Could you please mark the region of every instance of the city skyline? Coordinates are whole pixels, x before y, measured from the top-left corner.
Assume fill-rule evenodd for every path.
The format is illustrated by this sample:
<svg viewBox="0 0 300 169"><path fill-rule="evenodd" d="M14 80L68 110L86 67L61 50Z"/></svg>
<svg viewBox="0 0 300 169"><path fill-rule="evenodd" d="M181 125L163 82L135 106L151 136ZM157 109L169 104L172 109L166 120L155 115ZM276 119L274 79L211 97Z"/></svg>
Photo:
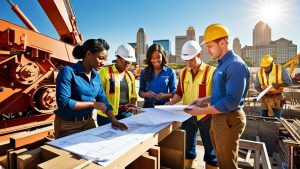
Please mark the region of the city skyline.
<svg viewBox="0 0 300 169"><path fill-rule="evenodd" d="M154 40L166 39L170 40L171 44L172 54L175 54L175 37L180 36L185 34L186 30L190 25L194 27L196 34L196 41L202 35L207 25L214 23L221 23L227 26L230 31L230 46L232 46L232 42L235 37L239 38L242 48L246 45L252 45L252 31L255 25L261 20L270 18L268 25L272 28L272 40L276 40L282 38L288 39L298 46L300 45L300 35L299 25L300 18L296 16L300 6L300 1L292 0L259 0L250 1L248 0L237 1L229 0L230 1L215 0L208 2L201 2L196 0L178 1L167 0L161 1L157 0L147 1L130 0L126 1L120 1L116 0L106 1L89 0L84 2L80 1L71 1L77 20L77 25L85 40L91 38L103 38L107 40L111 47L110 52L110 60L114 59L114 53L118 45L126 43L136 42L136 38L139 28L143 28L147 37L147 44L150 46ZM13 0L37 28L41 33L57 39L59 38L54 28L37 1L33 0L30 4L26 1L18 0ZM19 25L25 26L12 11L7 1L0 1L1 11L0 18ZM279 3L282 9L276 11L281 12L282 16L276 15L277 19L259 13L265 11L260 9L265 4L274 4ZM272 12L268 10L268 15ZM297 52L299 53L299 46Z"/></svg>

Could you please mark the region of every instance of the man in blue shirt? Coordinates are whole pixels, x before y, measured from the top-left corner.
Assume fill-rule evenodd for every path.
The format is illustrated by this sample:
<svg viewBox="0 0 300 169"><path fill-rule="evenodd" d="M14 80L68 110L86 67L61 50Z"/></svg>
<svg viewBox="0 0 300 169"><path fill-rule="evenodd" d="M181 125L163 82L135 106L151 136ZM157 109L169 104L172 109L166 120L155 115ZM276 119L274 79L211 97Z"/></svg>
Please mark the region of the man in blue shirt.
<svg viewBox="0 0 300 169"><path fill-rule="evenodd" d="M220 24L212 24L206 28L204 35L204 43L211 58L218 61L218 65L214 73L213 80L212 93L211 97L196 100L191 104L198 107L184 111L194 116L201 114L213 114L210 133L211 139L218 161L219 167L225 169L233 169L238 168L237 162L238 152L238 147L239 139L244 130L246 123L246 119L244 111L242 110L249 85L249 80L250 74L247 66L241 58L228 49L228 40L229 32L227 28ZM211 107L201 108L201 106L210 102Z"/></svg>
<svg viewBox="0 0 300 169"><path fill-rule="evenodd" d="M74 48L72 53L75 59L83 59L74 65L66 66L59 71L56 83L56 99L58 107L54 123L55 134L55 138L59 138L95 127L95 123L92 117L92 110L97 109L106 112L107 116L111 118L113 128L118 127L125 130L128 129L126 125L118 121L112 113L112 107L108 102L106 97L98 73L95 71L100 69L103 65L108 56L108 51L109 47L105 40L101 39L88 39L83 45L79 45Z"/></svg>

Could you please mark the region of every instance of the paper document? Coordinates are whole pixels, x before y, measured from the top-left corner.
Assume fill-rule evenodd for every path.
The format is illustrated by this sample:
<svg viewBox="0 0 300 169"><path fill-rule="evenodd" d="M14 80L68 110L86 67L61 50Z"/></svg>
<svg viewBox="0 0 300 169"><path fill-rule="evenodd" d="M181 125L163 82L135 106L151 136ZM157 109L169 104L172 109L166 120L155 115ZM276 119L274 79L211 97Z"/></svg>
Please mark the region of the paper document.
<svg viewBox="0 0 300 169"><path fill-rule="evenodd" d="M141 113L121 120L120 121L124 123L128 126L128 131L124 131L112 129L111 124L109 124L64 137L47 143L48 144L71 152L76 154L81 157L85 158L101 165L106 166L116 160L124 154L128 153L129 154L132 149L154 135L161 130L167 126L172 123L167 123L154 125L143 124L139 122L147 122L147 118L145 118L145 114Z"/></svg>
<svg viewBox="0 0 300 169"><path fill-rule="evenodd" d="M187 107L189 106L186 105L159 105L154 107L156 108L168 111L182 111Z"/></svg>
<svg viewBox="0 0 300 169"><path fill-rule="evenodd" d="M152 123L154 125L160 124L162 123L171 122L175 121L182 122L186 120L191 117L191 115L184 112L183 109L187 106L177 107L169 106L165 105L167 106L159 106L159 108L144 108L144 113L148 120L149 119Z"/></svg>
<svg viewBox="0 0 300 169"><path fill-rule="evenodd" d="M269 85L266 89L261 92L256 98L257 102L258 101L272 88L272 85Z"/></svg>

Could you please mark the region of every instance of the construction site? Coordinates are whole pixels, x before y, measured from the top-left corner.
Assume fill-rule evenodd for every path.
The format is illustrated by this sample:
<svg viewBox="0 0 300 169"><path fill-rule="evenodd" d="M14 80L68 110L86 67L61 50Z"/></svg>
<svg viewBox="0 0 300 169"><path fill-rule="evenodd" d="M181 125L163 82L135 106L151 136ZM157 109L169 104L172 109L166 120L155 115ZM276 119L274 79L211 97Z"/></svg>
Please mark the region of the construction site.
<svg viewBox="0 0 300 169"><path fill-rule="evenodd" d="M99 127L91 130L93 137L87 132L77 133L75 137L70 136L54 140L54 126L55 112L57 108L56 91L56 78L59 71L63 66L78 62L72 56L73 47L83 42L83 36L78 30L76 18L69 0L58 1L52 0L38 0L43 10L49 18L61 38L57 40L38 32L36 28L12 0L7 0L13 10L27 27L23 27L0 18L0 169L31 169L36 168L43 169L70 168L113 169L117 168L140 169L175 169L184 168L185 152L185 132L181 128L181 121L165 121L160 124L146 125L148 121L142 118L154 118L146 115L150 110L137 110L134 116L123 120L128 122L129 126L128 135L113 131L109 125ZM261 103L256 98L260 93L255 90L254 84L257 68L250 67L251 75L249 89L244 110L247 116L247 121L245 130L239 141L239 155L238 162L239 168L270 169L300 169L300 73L299 62L300 54L298 54L282 66L286 69L293 81L293 85L285 88L283 92L285 103L282 113L282 118L270 117L260 117ZM98 147L97 141L104 139L108 145L126 140L127 149L116 146L112 151L119 151L115 154L109 153L107 149ZM200 135L197 140L197 160L199 169L206 168L203 159L204 150ZM139 97L137 101L137 107L143 107L144 99ZM136 80L136 88L139 89L139 80ZM96 114L95 110L92 117L96 120ZM74 153L82 149L82 154ZM111 157L112 161L101 156ZM144 123L135 123L131 121L139 121ZM127 142L137 142L131 145ZM135 70L139 72L137 78L141 70Z"/></svg>

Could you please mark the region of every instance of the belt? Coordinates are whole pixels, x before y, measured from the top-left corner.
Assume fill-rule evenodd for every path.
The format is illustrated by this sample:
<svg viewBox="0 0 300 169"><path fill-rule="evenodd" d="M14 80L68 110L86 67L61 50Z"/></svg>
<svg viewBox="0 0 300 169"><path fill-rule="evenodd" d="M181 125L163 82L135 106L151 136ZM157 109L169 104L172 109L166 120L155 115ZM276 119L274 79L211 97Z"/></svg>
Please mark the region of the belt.
<svg viewBox="0 0 300 169"><path fill-rule="evenodd" d="M268 97L278 96L282 94L280 91L279 93L267 94L264 95Z"/></svg>
<svg viewBox="0 0 300 169"><path fill-rule="evenodd" d="M233 110L227 113L234 113L239 111L243 109L239 108L234 110ZM226 113L225 112L225 114L226 114Z"/></svg>
<svg viewBox="0 0 300 169"><path fill-rule="evenodd" d="M91 113L85 116L78 117L74 117L60 116L61 119L65 121L75 121L73 122L80 121L85 121L92 117L92 114Z"/></svg>

